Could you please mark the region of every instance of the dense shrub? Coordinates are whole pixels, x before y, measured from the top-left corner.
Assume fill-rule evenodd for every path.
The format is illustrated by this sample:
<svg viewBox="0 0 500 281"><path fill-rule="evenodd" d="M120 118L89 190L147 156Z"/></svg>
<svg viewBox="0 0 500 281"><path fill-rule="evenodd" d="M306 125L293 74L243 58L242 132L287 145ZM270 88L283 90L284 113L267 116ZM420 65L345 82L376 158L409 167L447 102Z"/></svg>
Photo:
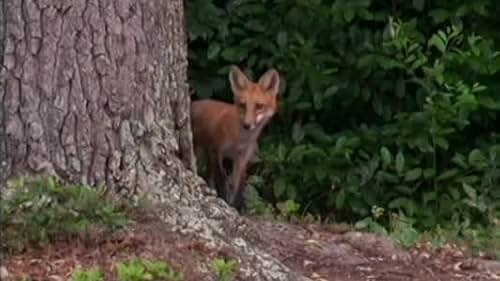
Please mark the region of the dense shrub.
<svg viewBox="0 0 500 281"><path fill-rule="evenodd" d="M500 60L500 33L494 31L500 20L497 16L500 5L497 1L447 1L295 0L193 0L186 3L189 32L190 83L199 97L212 97L228 101L232 99L227 80L228 65L237 63L255 77L270 67L277 67L287 82L281 101L280 111L266 132L260 153L262 161L256 170L262 190L272 188L273 194L280 201L291 199L299 203L302 210L325 216L334 213L338 219L359 219L371 216L384 223L389 223L390 213L395 212L416 219L417 227L426 228L452 220L457 223L491 223L497 214L500 195L500 171L499 119L500 99L498 95Z"/></svg>

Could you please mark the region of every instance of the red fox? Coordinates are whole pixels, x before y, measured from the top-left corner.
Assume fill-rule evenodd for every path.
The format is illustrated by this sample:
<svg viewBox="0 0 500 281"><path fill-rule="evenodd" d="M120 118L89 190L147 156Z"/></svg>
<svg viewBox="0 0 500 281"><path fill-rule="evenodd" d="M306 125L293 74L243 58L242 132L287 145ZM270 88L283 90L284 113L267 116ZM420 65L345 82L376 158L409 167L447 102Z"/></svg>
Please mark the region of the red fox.
<svg viewBox="0 0 500 281"><path fill-rule="evenodd" d="M203 147L208 151L208 165L207 169L209 186L216 189L219 196L223 198L227 203L240 211L243 203L243 191L248 163L252 161L258 146L258 139L262 130L271 119L277 110L280 78L278 72L274 69L270 69L259 79L258 84L252 81L236 66L232 66L229 75L229 80L233 94L234 104L207 99L203 100L193 101L191 105L191 116L193 136L195 151L198 157ZM225 180L223 160L232 160L232 171L230 181Z"/></svg>

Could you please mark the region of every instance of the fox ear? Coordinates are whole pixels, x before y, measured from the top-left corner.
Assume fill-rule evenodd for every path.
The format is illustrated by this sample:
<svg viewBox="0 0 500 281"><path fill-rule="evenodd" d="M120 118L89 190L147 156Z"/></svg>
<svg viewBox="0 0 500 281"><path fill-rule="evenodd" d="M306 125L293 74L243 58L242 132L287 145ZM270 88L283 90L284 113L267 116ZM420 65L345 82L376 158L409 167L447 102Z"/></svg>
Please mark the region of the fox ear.
<svg viewBox="0 0 500 281"><path fill-rule="evenodd" d="M233 92L233 94L237 95L248 87L249 83L249 79L247 77L238 67L233 65L231 68L229 75L230 85L231 83L231 88Z"/></svg>
<svg viewBox="0 0 500 281"><path fill-rule="evenodd" d="M259 81L260 86L267 92L273 95L277 95L279 92L280 77L278 72L274 69L269 69L266 73L262 75Z"/></svg>

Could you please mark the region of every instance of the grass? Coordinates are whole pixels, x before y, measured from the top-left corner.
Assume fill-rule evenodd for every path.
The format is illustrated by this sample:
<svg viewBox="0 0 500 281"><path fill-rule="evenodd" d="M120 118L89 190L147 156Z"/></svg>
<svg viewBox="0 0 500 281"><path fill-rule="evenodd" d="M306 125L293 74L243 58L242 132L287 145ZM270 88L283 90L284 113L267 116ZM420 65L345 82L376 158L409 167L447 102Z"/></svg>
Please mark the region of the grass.
<svg viewBox="0 0 500 281"><path fill-rule="evenodd" d="M67 184L58 179L51 177L36 177L34 178L19 178L8 183L9 194L4 197L0 206L0 229L2 229L2 238L1 247L8 251L22 250L34 244L45 244L53 242L58 239L86 238L92 230L112 231L127 226L128 220L123 208L117 206L102 194L99 189L84 185Z"/></svg>

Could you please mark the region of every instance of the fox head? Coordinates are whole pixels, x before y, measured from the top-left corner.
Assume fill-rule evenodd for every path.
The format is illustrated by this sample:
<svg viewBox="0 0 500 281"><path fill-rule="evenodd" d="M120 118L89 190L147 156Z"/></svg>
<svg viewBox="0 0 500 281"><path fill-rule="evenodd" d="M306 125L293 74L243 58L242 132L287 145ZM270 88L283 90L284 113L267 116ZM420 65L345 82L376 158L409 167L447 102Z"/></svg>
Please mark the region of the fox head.
<svg viewBox="0 0 500 281"><path fill-rule="evenodd" d="M240 122L243 129L248 130L252 130L267 123L277 110L279 88L280 78L278 73L275 69L271 69L261 76L261 77L257 83L252 81L236 66L232 66L229 76L231 87L234 97L234 103L238 106L240 114Z"/></svg>

